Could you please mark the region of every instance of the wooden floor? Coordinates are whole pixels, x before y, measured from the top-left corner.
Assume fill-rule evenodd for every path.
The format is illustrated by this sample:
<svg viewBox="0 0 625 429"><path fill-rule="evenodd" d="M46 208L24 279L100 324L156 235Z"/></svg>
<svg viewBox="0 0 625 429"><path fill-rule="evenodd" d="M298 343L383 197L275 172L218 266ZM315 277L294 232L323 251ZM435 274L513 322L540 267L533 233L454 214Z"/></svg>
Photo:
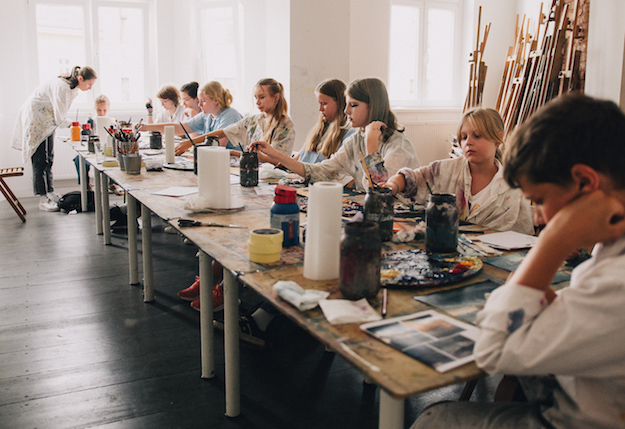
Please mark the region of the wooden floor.
<svg viewBox="0 0 625 429"><path fill-rule="evenodd" d="M376 387L364 384L361 374L300 330L280 344L261 350L241 343L241 415L236 418L224 417L224 387L223 336L216 331L217 361L215 379L200 379L199 314L176 297L176 291L191 284L197 272L196 248L184 244L179 236L162 233L162 222L153 219L153 237L156 302L143 304L141 287L128 285L126 235L114 233L112 245L104 246L95 232L94 213L71 214L39 212L36 198L26 198L21 200L28 211L26 223L22 223L6 201L0 201L0 428L247 428L376 428L378 423L379 396ZM461 390L459 385L406 401L406 428L427 404L441 400L457 398ZM494 379L479 383L473 399L490 398ZM241 289L242 312L259 300L252 290Z"/></svg>

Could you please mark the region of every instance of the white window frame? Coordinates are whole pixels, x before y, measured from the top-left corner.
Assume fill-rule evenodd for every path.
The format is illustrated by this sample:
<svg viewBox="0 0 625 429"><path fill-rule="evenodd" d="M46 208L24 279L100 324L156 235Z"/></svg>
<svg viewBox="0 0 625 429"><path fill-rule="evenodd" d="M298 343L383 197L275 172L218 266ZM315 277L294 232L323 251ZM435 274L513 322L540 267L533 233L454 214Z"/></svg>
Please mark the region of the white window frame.
<svg viewBox="0 0 625 429"><path fill-rule="evenodd" d="M89 65L98 73L100 62L105 60L98 55L99 38L97 37L99 29L98 8L103 6L108 7L137 8L143 10L144 30L144 52L136 54L144 56L144 93L149 94L150 88L154 86L154 77L148 71L154 61L150 61L150 14L153 0L128 0L124 1L114 0L29 0L29 20L32 24L29 30L29 45L33 54L29 56L30 68L33 72L30 78L35 86L42 83L42 79L39 75L39 64L36 29L36 6L41 4L63 6L79 6L84 8L85 38L85 52L86 64L74 64L78 65ZM74 103L72 106L86 111L92 110L94 97L100 93L99 81L97 80L88 95L88 102ZM138 100L134 102L114 102L116 111L144 110L144 100Z"/></svg>
<svg viewBox="0 0 625 429"><path fill-rule="evenodd" d="M420 8L419 21L419 42L418 47L419 51L425 53L417 61L417 99L391 99L391 104L395 107L406 109L445 108L461 108L465 96L462 92L462 75L464 68L463 64L462 47L463 19L462 20L463 0L389 0L389 10L395 5L416 7ZM427 20L428 12L430 8L451 10L454 14L455 25L453 61L452 90L452 98L447 101L430 101L425 99L426 85L427 46L428 42ZM389 61L389 68L392 66ZM390 22L389 31L392 24ZM391 41L389 36L389 45Z"/></svg>

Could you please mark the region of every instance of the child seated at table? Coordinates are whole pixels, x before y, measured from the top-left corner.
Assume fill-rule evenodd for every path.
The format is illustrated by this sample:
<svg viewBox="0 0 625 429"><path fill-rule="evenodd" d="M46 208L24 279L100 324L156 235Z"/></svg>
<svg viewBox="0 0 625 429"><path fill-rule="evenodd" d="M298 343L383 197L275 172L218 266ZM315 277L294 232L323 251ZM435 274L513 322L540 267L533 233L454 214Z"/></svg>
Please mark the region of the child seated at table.
<svg viewBox="0 0 625 429"><path fill-rule="evenodd" d="M622 165L625 154L625 116L615 103L595 99L579 94L569 94L550 102L516 130L510 141L504 160L504 177L511 186L520 188L536 205L537 211L547 223L536 244L504 285L494 291L477 318L481 333L475 347L476 363L487 372L517 375L528 402L470 403L440 403L427 408L412 428L453 427L507 428L622 428L625 420L625 229L625 170ZM555 272L574 249L595 245L592 258L574 269L569 286L555 293L551 285Z"/></svg>
<svg viewBox="0 0 625 429"><path fill-rule="evenodd" d="M95 98L94 107L96 111L96 116L101 117L108 116L110 108L110 102L109 98L105 95L102 94ZM78 184L80 184L79 159L79 155L76 155L73 160L75 165L78 177ZM86 172L87 182L88 188L91 188L89 181L90 162L86 162ZM89 122L93 124L93 120L91 118ZM92 130L94 128L92 124Z"/></svg>
<svg viewBox="0 0 625 429"><path fill-rule="evenodd" d="M464 156L456 158L435 161L426 166L416 169L404 168L382 185L392 189L394 195L398 193L410 198L421 204L426 204L430 192L455 194L461 220L482 225L499 230L510 230L533 235L534 229L530 202L524 197L519 189L512 189L505 183L501 161L501 149L503 145L504 123L499 113L493 109L477 108L466 113L461 120L458 132L458 137Z"/></svg>

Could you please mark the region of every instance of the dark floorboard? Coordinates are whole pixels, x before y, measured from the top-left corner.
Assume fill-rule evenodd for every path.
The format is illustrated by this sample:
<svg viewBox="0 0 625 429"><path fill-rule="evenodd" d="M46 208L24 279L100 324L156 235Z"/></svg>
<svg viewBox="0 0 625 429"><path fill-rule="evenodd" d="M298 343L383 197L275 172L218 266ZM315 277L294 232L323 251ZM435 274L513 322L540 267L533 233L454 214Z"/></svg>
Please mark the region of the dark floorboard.
<svg viewBox="0 0 625 429"><path fill-rule="evenodd" d="M241 428L341 428L377 428L379 399L377 388L363 383L361 374L340 358L328 352L307 334L297 331L280 344L261 350L241 343L241 417L231 418L224 417L224 376L223 337L216 331L216 376L208 381L200 379L199 314L176 297L176 291L191 284L197 272L196 247L183 244L180 236L162 233L162 223L153 218L153 237L156 302L143 304L141 285L128 285L128 259L126 235L114 233L112 246L104 246L101 236L95 234L94 213L73 215L39 212L36 198L26 198L21 200L28 211L27 222L23 224L5 201L0 201L0 396L0 428ZM462 388L458 385L406 400L406 428L426 405L436 401L457 398ZM488 378L479 383L473 399L490 399L496 379ZM259 302L259 298L252 290L241 288L242 312Z"/></svg>

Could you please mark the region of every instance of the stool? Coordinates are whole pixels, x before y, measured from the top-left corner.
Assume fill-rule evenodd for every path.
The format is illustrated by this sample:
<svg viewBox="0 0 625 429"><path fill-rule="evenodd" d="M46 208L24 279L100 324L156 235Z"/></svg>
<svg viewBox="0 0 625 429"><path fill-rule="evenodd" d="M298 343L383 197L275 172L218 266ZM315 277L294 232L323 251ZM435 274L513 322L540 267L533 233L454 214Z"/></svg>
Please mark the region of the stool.
<svg viewBox="0 0 625 429"><path fill-rule="evenodd" d="M26 220L25 216L26 211L22 205L6 183L4 178L7 177L23 176L23 167L17 167L15 168L8 168L0 169L0 190L6 199L23 222L27 221Z"/></svg>

